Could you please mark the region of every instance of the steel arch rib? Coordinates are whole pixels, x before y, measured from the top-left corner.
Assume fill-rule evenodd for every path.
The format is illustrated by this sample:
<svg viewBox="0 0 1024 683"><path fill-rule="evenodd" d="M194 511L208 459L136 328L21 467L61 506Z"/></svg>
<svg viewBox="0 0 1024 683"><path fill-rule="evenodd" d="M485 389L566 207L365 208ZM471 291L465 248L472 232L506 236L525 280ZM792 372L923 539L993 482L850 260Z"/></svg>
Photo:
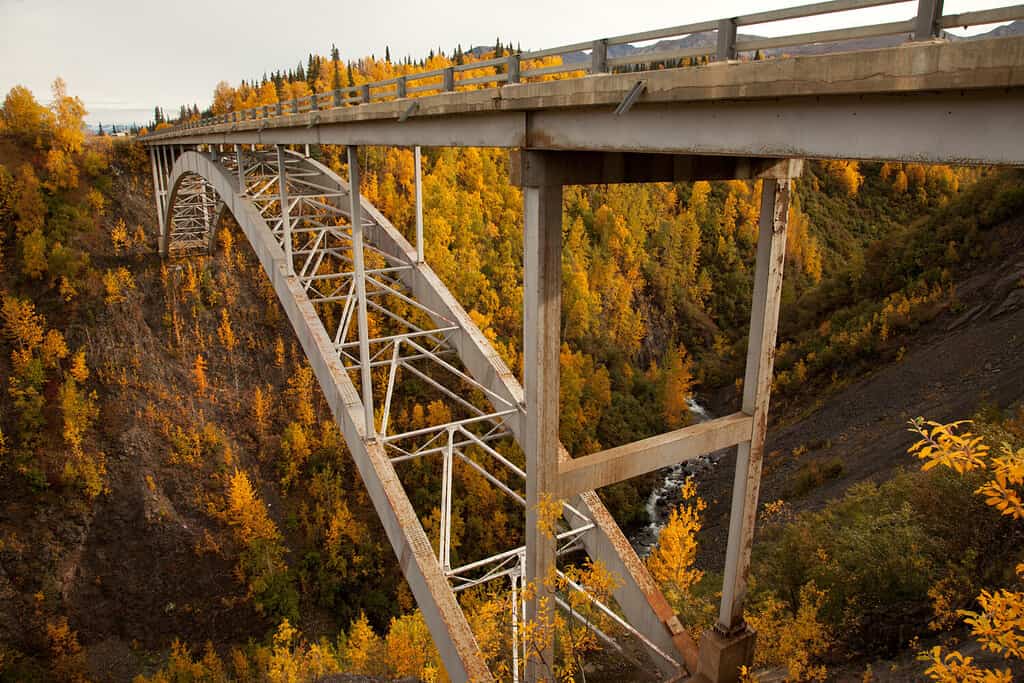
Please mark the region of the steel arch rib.
<svg viewBox="0 0 1024 683"><path fill-rule="evenodd" d="M439 565L426 535L388 457L379 443L365 440L363 405L356 389L343 367L332 341L297 278L286 276L284 252L274 238L270 227L254 206L240 194L237 179L210 159L196 152L184 152L171 168L169 207L173 205L174 195L182 177L188 174L198 174L213 186L245 234L269 278L311 365L336 421L340 428L407 580L435 640L447 671L453 680L493 681L466 619Z"/></svg>

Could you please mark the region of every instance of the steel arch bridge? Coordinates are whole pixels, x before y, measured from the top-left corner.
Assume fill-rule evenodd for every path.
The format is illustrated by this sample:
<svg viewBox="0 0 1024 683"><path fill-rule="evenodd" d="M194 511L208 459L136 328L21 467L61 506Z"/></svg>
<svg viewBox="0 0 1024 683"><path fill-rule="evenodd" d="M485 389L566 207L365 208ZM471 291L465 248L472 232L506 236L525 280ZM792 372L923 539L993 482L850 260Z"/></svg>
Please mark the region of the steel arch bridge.
<svg viewBox="0 0 1024 683"><path fill-rule="evenodd" d="M477 585L502 585L509 595L513 679L542 680L555 654L551 642L535 644L524 667L523 622L549 623L570 592L588 602L615 633L584 623L626 656L642 651L663 678L731 683L752 659L754 635L743 619L764 449L784 262L790 188L804 157L931 163L1024 165L1024 36L965 41L944 40L942 30L1024 18L1024 5L944 15L942 0L916 0L916 16L906 21L765 38L738 35L741 27L898 4L898 0L825 0L814 4L600 39L423 72L224 114L149 133L162 256L212 251L214 227L226 211L239 223L271 282L322 388L452 680L493 681L456 594ZM753 179L763 181L748 347L740 410L708 422L574 459L558 443L561 257L561 192L563 185L708 180ZM423 258L419 145L512 148L511 174L523 191L524 312L522 385ZM734 445L737 451L721 603L716 625L695 644L593 490ZM451 552L455 467L472 469L521 510L523 542L491 556ZM359 192L358 144L416 147L417 236L411 244ZM433 459L442 474L436 494L441 515L437 539L429 539L401 482L403 463ZM545 583L578 551L605 565L621 581L609 605L562 576L561 593ZM737 60L741 53L902 34L912 39L903 45L760 61ZM433 392L445 405L444 418L412 431L398 431L393 416L410 381ZM712 32L714 45L682 50L659 47L627 57L609 55L609 47ZM347 145L351 185L309 156L309 145ZM615 73L616 69L695 57L710 58L712 66ZM549 497L562 518L554 535L542 528L539 511ZM538 59L586 53L590 60L545 67ZM544 82L548 76L582 71L587 76Z"/></svg>

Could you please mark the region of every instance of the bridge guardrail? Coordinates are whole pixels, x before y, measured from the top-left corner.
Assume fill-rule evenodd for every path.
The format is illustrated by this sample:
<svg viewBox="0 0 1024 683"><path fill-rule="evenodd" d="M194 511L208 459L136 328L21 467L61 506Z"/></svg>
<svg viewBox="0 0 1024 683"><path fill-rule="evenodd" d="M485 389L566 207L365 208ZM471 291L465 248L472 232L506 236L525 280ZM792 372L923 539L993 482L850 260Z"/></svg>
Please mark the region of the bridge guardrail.
<svg viewBox="0 0 1024 683"><path fill-rule="evenodd" d="M916 16L906 20L766 38L737 38L738 28L896 4L908 4L914 0L828 0L823 2L715 20L650 30L482 60L360 84L204 118L172 127L173 131L203 128L215 125L289 115L456 91L461 87L490 84L498 86L521 83L533 78L576 72L587 74L609 73L618 68L704 57L716 62L735 60L742 54L765 50L906 34L909 40L919 41L940 38L944 29L982 25L1024 19L1024 4L945 15L941 14L942 0L916 0ZM685 48L669 48L613 57L608 57L608 48L613 46L681 37L714 31L715 43ZM589 61L573 61L545 65L543 59L589 53ZM458 75L482 70L488 73L462 77Z"/></svg>

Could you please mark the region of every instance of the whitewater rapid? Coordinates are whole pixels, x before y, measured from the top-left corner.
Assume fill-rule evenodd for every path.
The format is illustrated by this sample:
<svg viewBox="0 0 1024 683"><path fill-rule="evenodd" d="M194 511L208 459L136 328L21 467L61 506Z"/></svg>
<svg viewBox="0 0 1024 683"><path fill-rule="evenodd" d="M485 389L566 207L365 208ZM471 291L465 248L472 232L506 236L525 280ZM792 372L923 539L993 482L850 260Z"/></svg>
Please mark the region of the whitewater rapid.
<svg viewBox="0 0 1024 683"><path fill-rule="evenodd" d="M693 460L666 468L660 472L662 478L650 493L646 505L646 509L650 521L648 525L630 535L630 542L641 557L648 555L658 539L661 530L665 525L672 510L681 500L680 489L689 477L698 475L702 472L716 465L726 451L720 451L701 456ZM688 397L687 402L688 408L696 423L706 422L714 417L692 397Z"/></svg>

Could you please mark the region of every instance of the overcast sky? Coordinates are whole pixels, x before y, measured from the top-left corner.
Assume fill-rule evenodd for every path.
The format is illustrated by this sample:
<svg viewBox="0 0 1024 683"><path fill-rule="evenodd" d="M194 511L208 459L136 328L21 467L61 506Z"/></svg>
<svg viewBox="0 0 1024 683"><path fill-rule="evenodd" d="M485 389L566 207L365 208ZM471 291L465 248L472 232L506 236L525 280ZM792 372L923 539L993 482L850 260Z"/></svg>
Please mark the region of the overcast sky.
<svg viewBox="0 0 1024 683"><path fill-rule="evenodd" d="M172 113L183 103L208 106L215 83L222 79L230 82L293 66L313 51L326 55L334 42L345 60L373 53L382 55L387 44L393 57L424 57L431 48L494 44L496 36L532 50L607 36L802 4L809 0L719 0L710 3L691 0L596 0L564 2L557 0L514 0L510 2L451 0L333 0L329 2L274 0L173 0L156 3L149 0L0 0L0 95L16 84L27 85L41 101L49 101L49 85L57 74L65 78L70 92L83 98L93 123L127 116L148 120L156 103ZM916 10L915 1L811 19L744 28L744 32L774 35L910 18ZM1013 0L945 0L946 14L1012 4ZM143 110L129 115L123 110Z"/></svg>

